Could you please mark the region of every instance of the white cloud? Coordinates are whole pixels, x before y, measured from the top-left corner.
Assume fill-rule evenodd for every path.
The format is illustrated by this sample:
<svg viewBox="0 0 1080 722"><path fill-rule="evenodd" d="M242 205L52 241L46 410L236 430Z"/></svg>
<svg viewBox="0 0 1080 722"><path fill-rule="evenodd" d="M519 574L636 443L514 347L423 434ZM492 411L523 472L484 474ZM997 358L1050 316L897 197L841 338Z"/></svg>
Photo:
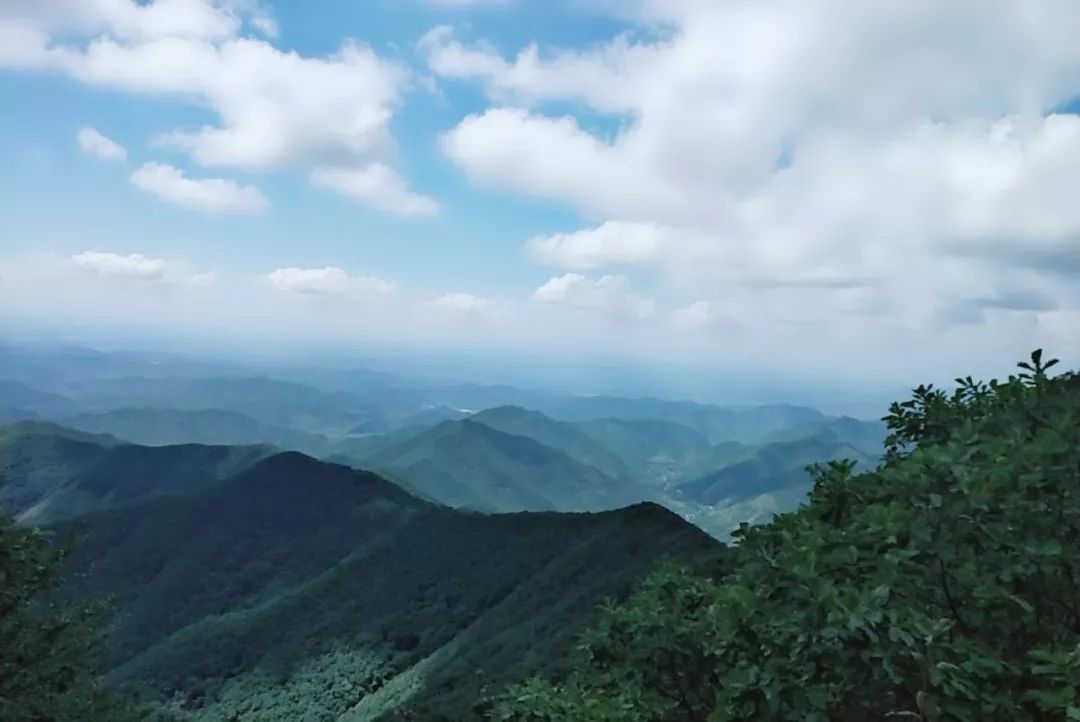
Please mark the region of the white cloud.
<svg viewBox="0 0 1080 722"><path fill-rule="evenodd" d="M195 179L186 177L181 170L170 165L150 162L143 165L130 175L131 183L142 190L172 203L202 211L217 213L259 213L270 205L259 189L250 185L240 185L231 180L216 178Z"/></svg>
<svg viewBox="0 0 1080 722"><path fill-rule="evenodd" d="M691 328L709 325L715 321L716 317L715 311L710 303L706 301L696 301L682 308L678 309L672 313L672 319L676 327Z"/></svg>
<svg viewBox="0 0 1080 722"><path fill-rule="evenodd" d="M577 273L569 273L562 276L553 277L536 289L533 295L534 300L541 303L558 305L575 309L600 312L618 317L643 318L651 317L655 310L655 302L632 293L627 278L620 276L606 275L594 280Z"/></svg>
<svg viewBox="0 0 1080 722"><path fill-rule="evenodd" d="M261 14L253 17L251 21L252 25L264 36L272 39L277 38L280 32L279 27L274 19L268 15Z"/></svg>
<svg viewBox="0 0 1080 722"><path fill-rule="evenodd" d="M381 163L376 163L360 168L328 167L317 167L311 174L311 181L317 185L334 189L338 192L357 199L375 208L405 216L430 216L438 213L438 203L431 198L411 192L395 170Z"/></svg>
<svg viewBox="0 0 1080 722"><path fill-rule="evenodd" d="M617 208L652 208L660 204L678 205L685 203L656 179L640 173L641 168L632 157L616 151L605 141L582 130L575 119L568 116L553 118L534 116L524 109L498 108L465 118L459 125L442 137L441 146L446 155L465 169L473 179L488 185L517 190L545 197L570 200L591 215L611 214L613 199L617 199Z"/></svg>
<svg viewBox="0 0 1080 722"><path fill-rule="evenodd" d="M533 258L543 264L575 270L586 270L615 266L649 266L690 256L696 263L711 258L719 261L716 240L706 234L688 229L677 229L654 223L636 223L620 221L608 221L596 227L569 233L552 234L533 238L527 244Z"/></svg>
<svg viewBox="0 0 1080 722"><path fill-rule="evenodd" d="M148 258L140 254L132 254L124 255L102 252L83 252L72 257L73 262L80 268L104 276L111 276L149 280L158 280L163 277L166 264L165 260Z"/></svg>
<svg viewBox="0 0 1080 722"><path fill-rule="evenodd" d="M1080 181L1080 116L1052 113L1080 93L1080 51L1069 28L1080 27L1080 6L1064 0L1040 0L1027 4L891 0L869 7L844 0L811 6L783 0L754 3L641 0L625 7L648 31L583 48L527 47L505 58L484 41L464 42L448 27L433 28L417 46L439 78L481 83L493 106L465 118L441 138L442 151L477 183L570 203L590 220L587 228L528 239L529 256L543 264L577 272L631 267L655 271L675 295L697 300L670 315L676 327L720 327L736 316L763 339L776 324L805 329L805 339L868 327L924 333L929 348L948 331L951 318L977 322L969 333L995 334L1011 315L1045 316L1080 307L1074 279L1080 274L1080 207L1069 196ZM576 272L563 285L586 282Z"/></svg>
<svg viewBox="0 0 1080 722"><path fill-rule="evenodd" d="M77 133L76 138L82 152L104 160L118 160L123 161L127 159L127 151L123 146L107 137L94 128L90 127L81 127Z"/></svg>
<svg viewBox="0 0 1080 722"><path fill-rule="evenodd" d="M294 293L309 295L368 297L382 296L391 293L395 287L393 283L376 277L351 276L341 268L328 266L323 268L305 268L289 267L277 269L267 275L270 285L279 290Z"/></svg>
<svg viewBox="0 0 1080 722"><path fill-rule="evenodd" d="M432 306L437 310L456 314L475 315L494 317L503 315L504 309L500 308L492 299L486 297L468 293L455 292L442 295L432 301Z"/></svg>
<svg viewBox="0 0 1080 722"><path fill-rule="evenodd" d="M384 59L367 45L347 40L338 52L327 56L305 56L244 33L248 28L273 39L278 27L256 2L204 0L156 0L145 4L127 0L59 0L49 3L16 0L0 5L0 67L61 73L89 85L141 95L170 97L211 111L216 121L199 127L162 128L156 144L181 149L203 166L254 169L298 168L305 172L328 163L362 173L373 167L384 167L393 157L394 144L388 125L409 81L409 70L398 62ZM395 197L376 199L388 206L412 203L414 208L429 208L431 202L409 193L405 181L396 177Z"/></svg>
<svg viewBox="0 0 1080 722"><path fill-rule="evenodd" d="M127 40L148 40L166 37L191 38L209 40L222 39L234 35L241 29L245 12L255 8L253 3L206 0L154 0L150 3L133 0L31 0L6 0L0 13L0 18L9 22L19 22L36 27L47 33L72 34L91 36L106 34Z"/></svg>
<svg viewBox="0 0 1080 722"><path fill-rule="evenodd" d="M156 258L151 258L137 253L125 254L97 251L87 251L71 256L68 260L80 271L104 279L112 279L120 281L134 281L150 283L166 283L201 286L213 283L215 275L211 272L200 272L190 268L187 264Z"/></svg>

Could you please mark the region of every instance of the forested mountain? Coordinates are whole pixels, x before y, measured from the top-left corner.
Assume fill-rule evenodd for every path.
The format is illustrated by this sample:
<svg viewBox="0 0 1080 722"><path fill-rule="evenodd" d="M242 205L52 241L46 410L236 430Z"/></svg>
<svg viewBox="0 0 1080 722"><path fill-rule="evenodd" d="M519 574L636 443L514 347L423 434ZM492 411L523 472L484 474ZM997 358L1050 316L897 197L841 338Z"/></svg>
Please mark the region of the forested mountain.
<svg viewBox="0 0 1080 722"><path fill-rule="evenodd" d="M599 418L575 424L579 429L596 443L622 459L637 477L647 482L662 486L681 475L683 468L693 459L699 459L713 447L701 432L677 423L649 419L629 420L614 418Z"/></svg>
<svg viewBox="0 0 1080 722"><path fill-rule="evenodd" d="M269 446L220 446L186 445L162 447L147 447L122 442L112 437L85 433L50 424L24 422L0 429L0 459L3 469L2 507L24 522L38 524L48 523L111 507L135 504L156 496L184 494L232 475L274 452Z"/></svg>
<svg viewBox="0 0 1080 722"><path fill-rule="evenodd" d="M534 722L637 719L658 722L704 719L717 710L732 720L819 718L853 722L898 712L941 721L975 718L1064 722L1076 705L1075 542L1076 376L1050 379L1038 354L1021 377L989 386L966 381L952 397L924 388L889 412L884 466L865 447L884 431L877 424L829 417L770 431L762 442L717 441L671 420L560 421L522 408L500 407L457 420L358 439L342 447L374 467L395 467L395 479L267 446L137 445L111 436L29 421L0 429L4 508L58 539L74 539L57 596L40 608L25 596L46 578L16 577L19 624L54 624L56 603L108 598L105 680L156 719L196 722L224 720L528 720ZM661 492L664 504L708 529L792 507L812 481L803 466L842 457L818 471L808 506L737 534L741 545L731 551L674 513L634 495ZM65 686L85 698L88 720L126 716L86 673ZM528 512L489 514L440 505L453 492L469 506L625 507L597 513ZM0 544L19 544L17 555L49 569L41 543L17 530L0 518ZM676 476L648 486L631 477L666 458ZM682 479L705 458L725 465L701 477ZM683 566L665 567L630 594L658 560L671 558ZM927 643L940 661L927 672ZM805 669L821 669L828 679L806 678ZM17 694L39 694L27 678ZM511 687L532 674L549 679ZM71 642L90 648L82 630ZM619 602L595 611L605 596Z"/></svg>
<svg viewBox="0 0 1080 722"><path fill-rule="evenodd" d="M700 477L678 484L677 491L683 498L710 506L741 501L770 492L782 492L794 488L801 492L809 490L811 478L806 466L844 458L859 462L860 468L873 467L877 463L842 437L832 428L813 436L793 441L779 441L755 448L734 458L745 457Z"/></svg>
<svg viewBox="0 0 1080 722"><path fill-rule="evenodd" d="M355 465L381 470L386 469L407 480L411 486L426 496L448 505L491 511L595 510L610 509L657 497L655 491L628 478L615 478L558 450L530 438L497 430L472 418L456 421L447 421L417 434L413 434L345 456ZM582 454L589 439L583 437L584 445L575 448ZM603 460L612 458L601 449L597 452ZM542 425L549 432L550 425Z"/></svg>
<svg viewBox="0 0 1080 722"><path fill-rule="evenodd" d="M615 479L631 479L634 475L629 464L620 456L605 447L584 431L574 425L555 421L541 413L514 406L502 406L485 410L471 416L471 420L508 434L530 438L544 445L562 452L580 463L593 467Z"/></svg>
<svg viewBox="0 0 1080 722"><path fill-rule="evenodd" d="M773 405L736 409L683 401L646 398L625 398L601 396L563 398L537 408L556 419L570 421L587 421L597 419L614 418L633 421L642 420L669 422L694 429L712 442L725 441L738 441L746 443L759 443L767 440L770 435L787 428L821 422L828 417L815 409L788 405Z"/></svg>
<svg viewBox="0 0 1080 722"><path fill-rule="evenodd" d="M797 505L807 487L803 464L831 457L836 449L819 447L817 459L799 452L801 444L764 450L774 443L803 441L832 431L866 458L866 449L881 441L880 423L824 415L812 409L787 405L732 409L682 401L602 396L577 397L496 385L438 383L357 369L276 368L277 377L246 373L243 367L82 351L24 352L0 348L0 372L11 375L0 387L0 421L48 419L73 428L102 433L139 444L271 445L380 471L417 496L452 506L494 511L608 509L646 499L660 501L721 538L742 519L756 519ZM756 495L707 493L708 477L733 478L745 474ZM73 509L89 502L72 496ZM723 470L746 461L732 473Z"/></svg>
<svg viewBox="0 0 1080 722"><path fill-rule="evenodd" d="M660 557L670 556L698 564L717 564L724 549L703 533L657 505L643 504L600 514L515 514L491 516L452 510L420 501L380 477L289 452L270 456L221 481L182 495L80 517L76 523L78 545L68 567L66 593L79 598L109 594L112 598L109 682L184 720L393 719L474 719L505 683L532 673L558 671L561 657L604 595L620 595Z"/></svg>

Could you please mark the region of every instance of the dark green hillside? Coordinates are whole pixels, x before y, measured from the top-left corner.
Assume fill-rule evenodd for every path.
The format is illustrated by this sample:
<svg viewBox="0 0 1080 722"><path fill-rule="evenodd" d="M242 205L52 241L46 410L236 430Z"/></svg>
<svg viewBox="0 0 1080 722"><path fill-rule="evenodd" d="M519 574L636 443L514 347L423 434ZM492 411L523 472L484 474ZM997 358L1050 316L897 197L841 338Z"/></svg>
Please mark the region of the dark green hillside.
<svg viewBox="0 0 1080 722"><path fill-rule="evenodd" d="M676 491L685 499L710 506L741 501L763 494L794 489L808 492L812 479L806 468L808 465L843 458L855 459L870 468L874 463L859 450L839 438L835 432L827 431L813 437L764 445L754 450L748 458L732 463L699 478L679 484Z"/></svg>
<svg viewBox="0 0 1080 722"><path fill-rule="evenodd" d="M581 463L562 452L525 437L504 433L470 419L444 422L420 434L383 446L358 457L348 456L351 463L379 470L385 469L401 477L422 494L450 506L492 511L594 510L615 508L655 497L655 491L625 479L615 480L593 467Z"/></svg>
<svg viewBox="0 0 1080 722"><path fill-rule="evenodd" d="M268 458L222 484L185 496L84 518L68 591L78 595L115 594L111 682L158 704L177 708L185 720L379 719L473 719L472 707L509 681L537 671L555 671L573 635L587 623L602 596L621 594L662 555L706 563L723 549L707 536L664 509L648 503L601 514L517 514L490 516L455 511L416 500L377 476L285 452Z"/></svg>
<svg viewBox="0 0 1080 722"><path fill-rule="evenodd" d="M114 594L121 609L132 618L113 637L117 660L123 660L150 642L204 616L261 601L298 582L320 573L363 543L377 546L387 535L393 536L412 511L429 507L379 476L312 459L296 452L285 452L265 458L224 483L183 496L133 508L84 517L77 522L84 530L76 560L97 570L85 583L84 594Z"/></svg>
<svg viewBox="0 0 1080 722"><path fill-rule="evenodd" d="M189 445L166 447L146 447L123 443L112 437L73 430L51 424L21 423L0 428L0 461L4 468L3 504L6 509L25 522L40 524L52 522L111 507L133 504L158 495L182 493L221 480L273 452L269 446L242 447Z"/></svg>
<svg viewBox="0 0 1080 722"><path fill-rule="evenodd" d="M538 412L514 406L503 406L485 410L470 417L474 421L508 434L530 438L544 445L562 452L580 463L594 467L612 478L630 479L633 475L629 466L623 458L595 441L590 435L570 424L556 421Z"/></svg>
<svg viewBox="0 0 1080 722"><path fill-rule="evenodd" d="M134 443L148 445L193 444L234 445L271 444L282 448L320 455L328 444L326 437L289 428L264 424L245 414L219 409L186 410L145 408L126 408L91 414L84 414L64 419L63 423L67 426L93 432L110 434Z"/></svg>

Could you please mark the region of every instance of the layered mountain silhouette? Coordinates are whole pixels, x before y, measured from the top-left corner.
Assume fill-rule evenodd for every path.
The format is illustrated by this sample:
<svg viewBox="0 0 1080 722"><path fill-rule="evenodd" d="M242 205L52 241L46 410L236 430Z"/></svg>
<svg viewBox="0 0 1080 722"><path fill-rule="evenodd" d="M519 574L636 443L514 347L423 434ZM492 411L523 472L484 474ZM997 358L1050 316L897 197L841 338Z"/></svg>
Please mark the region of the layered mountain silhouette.
<svg viewBox="0 0 1080 722"><path fill-rule="evenodd" d="M36 508L55 513L54 533L76 535L76 551L68 564L65 594L83 598L109 595L111 603L110 681L160 710L174 709L194 719L299 719L309 712L336 719L470 719L507 681L554 668L604 597L623 595L657 560L667 557L718 568L725 554L722 545L664 508L647 502L604 513L523 513L492 515L451 509L419 499L375 474L289 452L272 453L266 447L140 446L51 426L25 424L3 431L3 454L20 460L5 491L6 503L22 514ZM485 426L479 434L501 434Z"/></svg>

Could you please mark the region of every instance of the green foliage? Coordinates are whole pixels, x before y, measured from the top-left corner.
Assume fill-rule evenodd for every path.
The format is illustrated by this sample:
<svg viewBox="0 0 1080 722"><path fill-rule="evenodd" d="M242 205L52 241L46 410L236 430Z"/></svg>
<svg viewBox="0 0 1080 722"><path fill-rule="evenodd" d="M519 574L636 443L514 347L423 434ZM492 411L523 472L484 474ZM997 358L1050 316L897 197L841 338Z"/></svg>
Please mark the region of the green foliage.
<svg viewBox="0 0 1080 722"><path fill-rule="evenodd" d="M1018 375L985 385L964 378L953 395L920 386L911 400L890 407L886 464L873 471L856 475L849 461L835 461L818 468L809 506L761 526L740 528L735 573L718 583L669 568L656 573L626 604L605 608L600 626L580 640L574 670L554 683L536 679L510 689L492 717L498 720L786 721L845 722L885 719L961 722L971 720L1056 722L1080 718L1080 379L1076 375L1048 376L1053 364L1036 352Z"/></svg>
<svg viewBox="0 0 1080 722"><path fill-rule="evenodd" d="M6 722L109 722L126 719L130 713L105 692L96 671L101 640L97 628L99 606L92 603L68 607L59 603L52 593L57 583L58 568L69 553L69 546L53 544L38 530L16 526L9 516L0 512L0 718Z"/></svg>

